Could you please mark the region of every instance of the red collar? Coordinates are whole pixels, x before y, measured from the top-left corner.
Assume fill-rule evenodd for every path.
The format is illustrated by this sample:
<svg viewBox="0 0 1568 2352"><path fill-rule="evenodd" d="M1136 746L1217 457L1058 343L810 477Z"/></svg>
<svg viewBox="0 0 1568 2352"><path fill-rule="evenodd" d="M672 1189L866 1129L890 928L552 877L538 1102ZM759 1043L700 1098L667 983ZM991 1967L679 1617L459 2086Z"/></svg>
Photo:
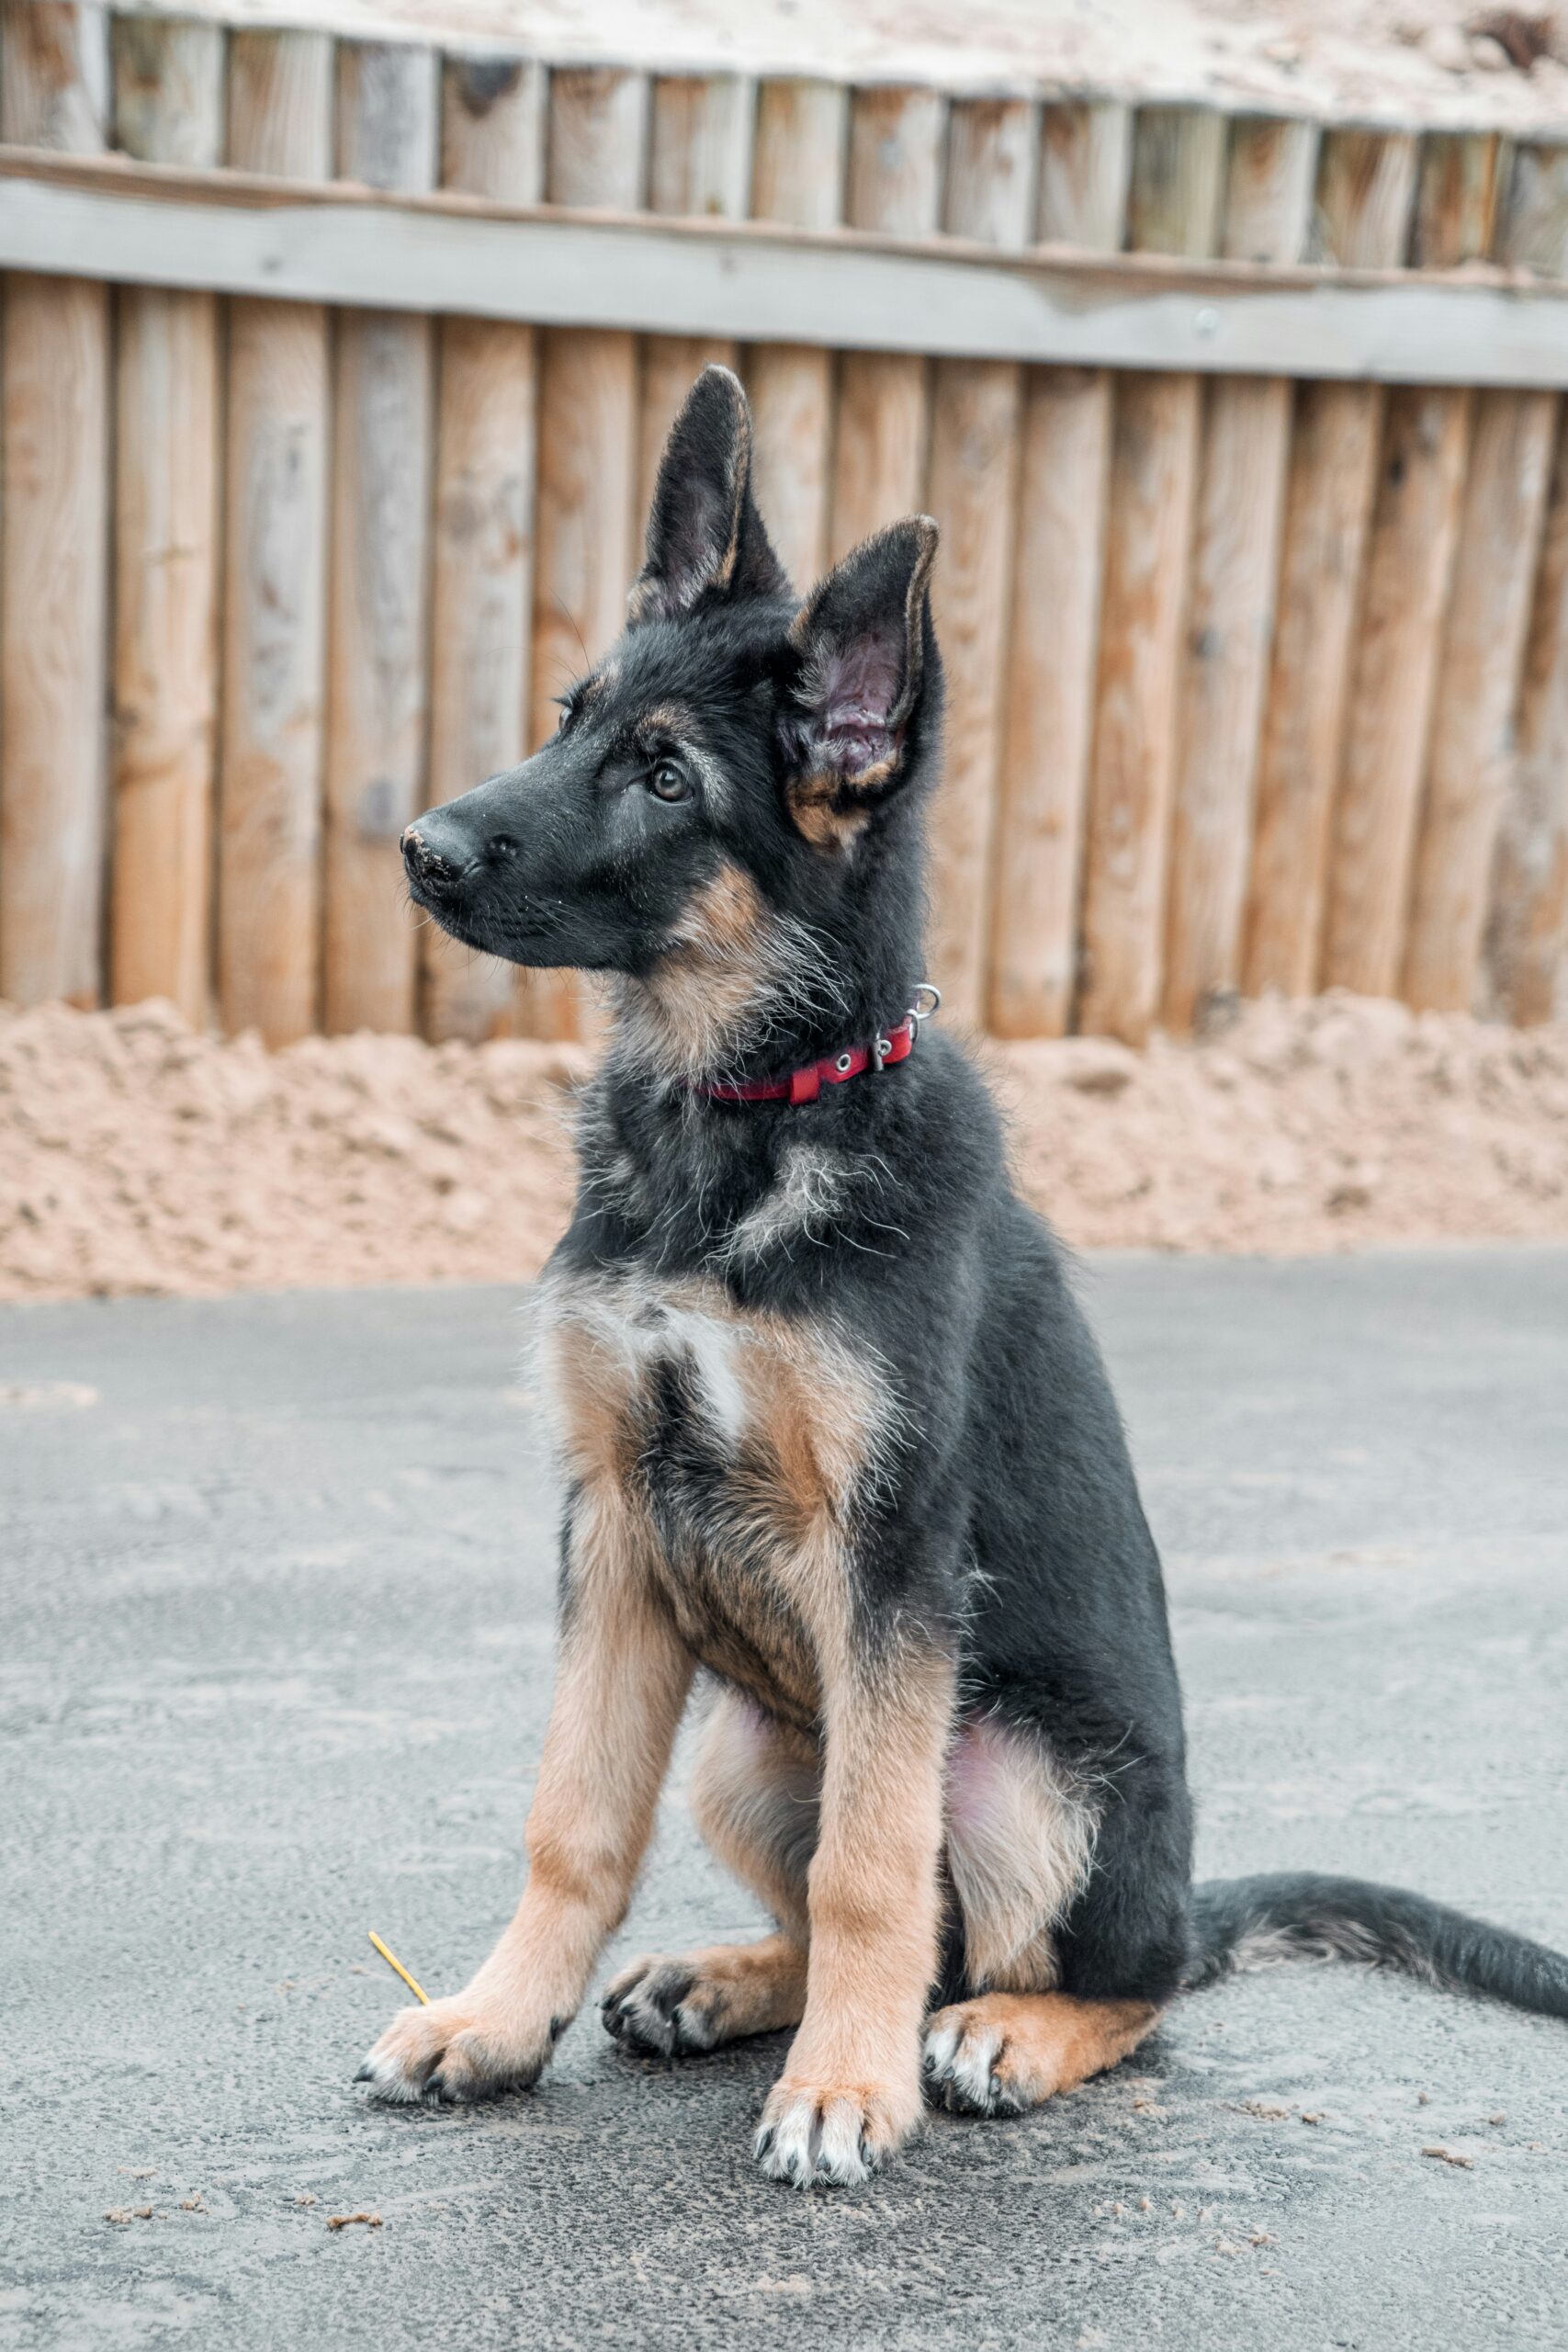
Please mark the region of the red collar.
<svg viewBox="0 0 1568 2352"><path fill-rule="evenodd" d="M747 1081L689 1080L689 1089L713 1101L737 1103L783 1100L795 1106L816 1101L824 1083L839 1085L872 1068L879 1071L908 1057L915 1046L921 1022L932 1016L941 1002L941 993L929 982L920 983L916 1001L901 1023L879 1034L869 1045L858 1045L775 1078ZM928 995L931 1002L922 1010L921 1000Z"/></svg>

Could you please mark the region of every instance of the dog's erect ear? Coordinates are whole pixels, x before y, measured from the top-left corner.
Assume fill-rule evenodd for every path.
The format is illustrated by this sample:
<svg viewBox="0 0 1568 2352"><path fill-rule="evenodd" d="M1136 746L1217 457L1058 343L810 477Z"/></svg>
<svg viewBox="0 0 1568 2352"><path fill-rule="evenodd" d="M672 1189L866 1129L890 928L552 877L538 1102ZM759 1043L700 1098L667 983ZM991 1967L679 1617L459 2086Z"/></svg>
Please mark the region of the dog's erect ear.
<svg viewBox="0 0 1568 2352"><path fill-rule="evenodd" d="M905 780L907 733L925 684L931 572L939 539L936 523L922 515L896 524L858 547L823 580L792 625L789 639L803 662L786 723L790 772L785 795L798 830L819 846L844 846L863 830L878 804Z"/></svg>
<svg viewBox="0 0 1568 2352"><path fill-rule="evenodd" d="M697 378L671 431L660 467L648 527L645 563L627 601L629 625L682 615L704 598L780 594L787 584L750 495L751 418L742 386L728 369L712 364Z"/></svg>

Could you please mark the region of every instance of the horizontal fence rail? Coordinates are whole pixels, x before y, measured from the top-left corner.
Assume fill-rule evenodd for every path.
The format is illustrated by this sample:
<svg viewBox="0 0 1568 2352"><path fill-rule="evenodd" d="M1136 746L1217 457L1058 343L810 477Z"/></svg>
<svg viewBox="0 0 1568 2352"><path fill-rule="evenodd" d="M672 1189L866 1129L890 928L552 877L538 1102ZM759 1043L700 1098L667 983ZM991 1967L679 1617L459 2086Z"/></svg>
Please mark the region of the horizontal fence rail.
<svg viewBox="0 0 1568 2352"><path fill-rule="evenodd" d="M398 834L416 810L523 758L554 724L553 695L618 630L661 440L694 374L710 358L738 368L753 400L760 501L801 588L871 528L920 508L942 526L934 597L949 675L947 777L932 815L932 971L964 1021L1009 1036L1185 1031L1231 993L1345 986L1531 1022L1562 1010L1568 916L1568 144L1316 123L1061 93L993 100L815 81L660 75L108 11L80 0L0 0L0 997L96 1003L168 994L191 1018L284 1041L315 1028L577 1035L594 1020L570 976L514 974L414 926L402 894Z"/></svg>
<svg viewBox="0 0 1568 2352"><path fill-rule="evenodd" d="M342 187L288 192L265 178L0 153L0 266L123 283L576 327L1119 368L1561 389L1568 386L1568 287L1491 271L1439 276L1230 262L1186 263L1157 254L1004 253L958 238L919 246L886 235L535 208L511 209L453 195L400 196Z"/></svg>

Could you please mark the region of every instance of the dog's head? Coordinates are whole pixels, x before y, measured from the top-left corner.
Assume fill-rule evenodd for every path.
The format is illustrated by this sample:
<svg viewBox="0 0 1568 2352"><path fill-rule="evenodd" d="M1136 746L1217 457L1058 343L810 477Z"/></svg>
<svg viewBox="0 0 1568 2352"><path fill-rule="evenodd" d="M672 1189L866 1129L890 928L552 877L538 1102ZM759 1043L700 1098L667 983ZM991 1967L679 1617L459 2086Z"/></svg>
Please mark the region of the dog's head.
<svg viewBox="0 0 1568 2352"><path fill-rule="evenodd" d="M778 562L750 492L750 414L739 380L716 366L699 377L669 436L649 523L646 562L631 592L626 629L604 659L563 695L558 730L530 760L419 818L403 838L412 896L459 941L525 966L577 967L626 976L658 1006L685 1008L666 1057L690 1066L733 1054L749 1012L771 998L830 1013L833 994L847 999L841 970L880 874L916 856L906 809L932 761L942 692L928 595L937 529L926 517L900 522L853 551L801 604Z"/></svg>

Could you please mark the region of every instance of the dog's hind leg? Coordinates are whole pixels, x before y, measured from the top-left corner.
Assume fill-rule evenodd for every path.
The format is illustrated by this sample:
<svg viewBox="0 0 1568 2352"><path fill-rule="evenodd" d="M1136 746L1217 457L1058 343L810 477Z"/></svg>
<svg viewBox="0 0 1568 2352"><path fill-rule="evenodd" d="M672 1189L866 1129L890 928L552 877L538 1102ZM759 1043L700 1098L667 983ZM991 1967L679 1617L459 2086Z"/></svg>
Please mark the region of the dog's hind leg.
<svg viewBox="0 0 1568 2352"><path fill-rule="evenodd" d="M736 1691L719 1694L705 1727L692 1790L693 1813L710 1849L761 1899L779 1923L779 1931L752 1943L711 1947L682 1957L645 1956L615 1977L607 1990L602 2013L607 2030L626 2045L668 2057L712 2049L723 2041L798 2024L805 2006L808 1929L807 1902L807 1871L817 1838L821 1767L814 1742L773 1719Z"/></svg>
<svg viewBox="0 0 1568 2352"><path fill-rule="evenodd" d="M982 2115L1016 2115L1118 2064L1150 2032L1160 2012L1155 2004L1131 2000L1086 1999L1060 1993L1021 1994L992 1993L941 2010L929 2021L925 2044L926 2077L931 2098L958 2111Z"/></svg>
<svg viewBox="0 0 1568 2352"><path fill-rule="evenodd" d="M1125 1768L1089 1838L1073 1820L1072 1785L1066 1778L1021 1774L1029 1745L987 1735L991 1745L956 1758L953 1863L991 1903L966 1915L972 1980L994 1988L940 2011L929 2020L924 2041L927 2096L956 2111L986 2115L1018 2114L1116 2065L1146 2037L1181 1983L1190 1953L1188 1877L1190 1818L1179 1766L1145 1753ZM1015 1847L1040 1849L1021 1883L1051 1888L1053 1912L1064 1891L1071 1895L1042 1937L1027 1943L1002 1938L1009 1879L987 1851L998 1826L1018 1829Z"/></svg>

